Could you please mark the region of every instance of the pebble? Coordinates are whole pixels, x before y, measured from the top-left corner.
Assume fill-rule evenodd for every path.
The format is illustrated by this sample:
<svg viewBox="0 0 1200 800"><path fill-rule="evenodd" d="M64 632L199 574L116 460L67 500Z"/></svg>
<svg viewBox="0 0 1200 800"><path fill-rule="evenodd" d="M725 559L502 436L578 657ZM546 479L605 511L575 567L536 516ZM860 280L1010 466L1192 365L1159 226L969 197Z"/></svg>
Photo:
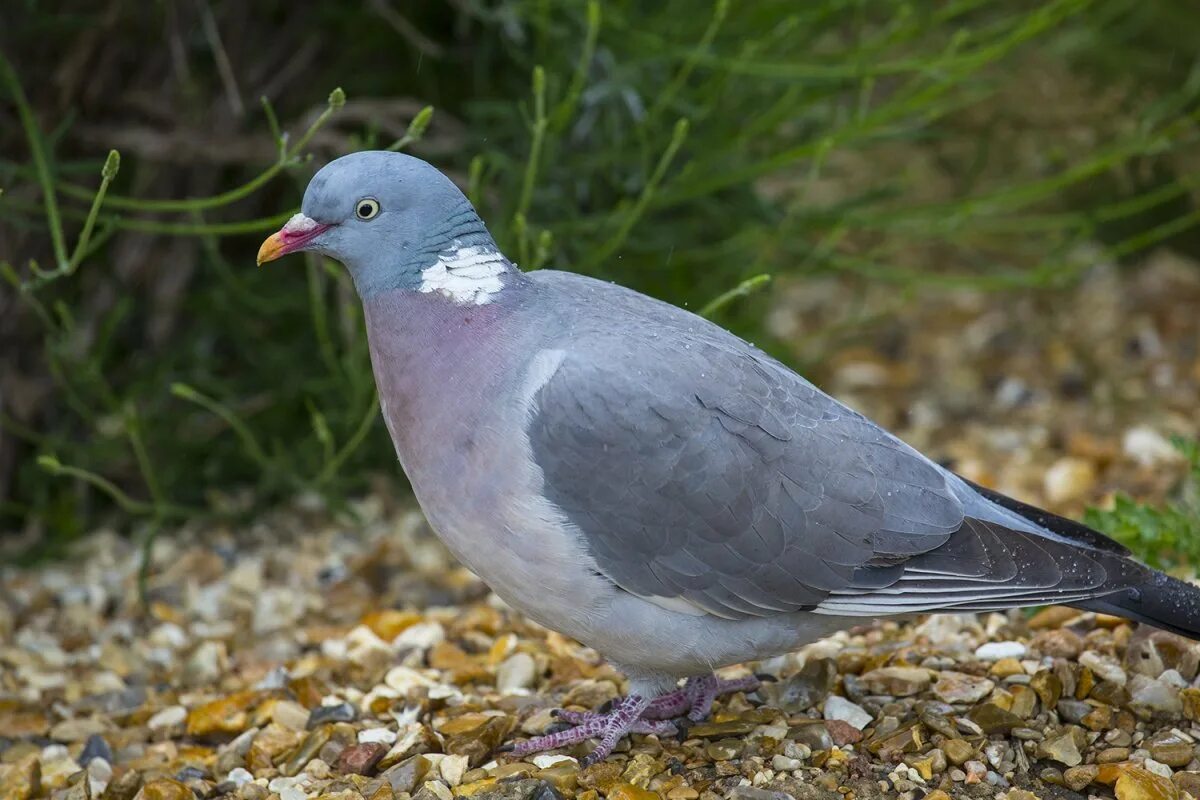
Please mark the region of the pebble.
<svg viewBox="0 0 1200 800"><path fill-rule="evenodd" d="M87 767L92 760L96 758L102 759L110 763L113 761L113 753L111 748L105 738L99 734L94 734L89 736L79 757L79 764L83 767Z"/></svg>
<svg viewBox="0 0 1200 800"><path fill-rule="evenodd" d="M802 767L805 763L798 759L788 757L781 755L776 755L772 757L771 765L777 771L793 771Z"/></svg>
<svg viewBox="0 0 1200 800"><path fill-rule="evenodd" d="M105 792L113 777L114 771L110 760L98 756L89 760L86 767L86 772L88 784L93 797L98 797Z"/></svg>
<svg viewBox="0 0 1200 800"><path fill-rule="evenodd" d="M1089 668L1102 680L1109 681L1123 687L1127 681L1127 675L1115 658L1103 655L1094 651L1089 650L1080 654L1078 658L1080 664Z"/></svg>
<svg viewBox="0 0 1200 800"><path fill-rule="evenodd" d="M987 696L995 687L995 683L989 679L952 671L942 671L933 687L933 694L944 702L953 704L960 703L975 703Z"/></svg>
<svg viewBox="0 0 1200 800"><path fill-rule="evenodd" d="M449 755L439 761L439 771L442 777L450 787L454 787L460 784L468 766L468 758L463 755Z"/></svg>
<svg viewBox="0 0 1200 800"><path fill-rule="evenodd" d="M271 720L282 727L296 731L302 731L306 729L310 714L309 710L298 703L288 700L282 700L274 703L271 707Z"/></svg>
<svg viewBox="0 0 1200 800"><path fill-rule="evenodd" d="M924 668L903 667L886 667L875 669L861 676L862 681L871 692L882 695L902 697L916 694L929 686L931 682L930 672Z"/></svg>
<svg viewBox="0 0 1200 800"><path fill-rule="evenodd" d="M1180 713L1182 709L1179 689L1167 683L1137 673L1129 679L1128 686L1131 703L1153 711L1171 713Z"/></svg>
<svg viewBox="0 0 1200 800"><path fill-rule="evenodd" d="M1092 461L1077 457L1067 456L1055 461L1044 475L1043 490L1049 502L1059 505L1084 498L1091 491L1097 480L1097 473Z"/></svg>
<svg viewBox="0 0 1200 800"><path fill-rule="evenodd" d="M182 726L187 720L188 716L188 711L183 706L175 705L163 709L152 716L147 722L147 726L152 730L161 730L174 728L178 726Z"/></svg>
<svg viewBox="0 0 1200 800"><path fill-rule="evenodd" d="M387 752L387 748L382 744L374 742L352 745L343 749L338 757L335 769L338 773L347 774L369 775L373 773L374 769Z"/></svg>
<svg viewBox="0 0 1200 800"><path fill-rule="evenodd" d="M254 779L252 774L241 766L230 771L226 778L227 781L233 784L235 788L239 788L243 785L250 782Z"/></svg>
<svg viewBox="0 0 1200 800"><path fill-rule="evenodd" d="M847 723L860 731L872 722L874 717L860 706L838 695L831 695L825 699L823 715L826 720L838 720Z"/></svg>
<svg viewBox="0 0 1200 800"><path fill-rule="evenodd" d="M374 743L386 745L391 745L397 741L397 733L387 728L368 728L358 732L357 739L360 744L367 744Z"/></svg>
<svg viewBox="0 0 1200 800"><path fill-rule="evenodd" d="M353 705L345 702L340 702L334 704L322 705L312 709L305 724L306 729L311 729L327 723L344 722L353 722L357 717L357 711Z"/></svg>
<svg viewBox="0 0 1200 800"><path fill-rule="evenodd" d="M536 665L532 656L523 652L517 652L508 657L497 667L496 687L500 692L508 693L531 688L536 678Z"/></svg>
<svg viewBox="0 0 1200 800"><path fill-rule="evenodd" d="M1095 765L1085 765L1081 766L1074 766L1069 768L1063 772L1063 780L1068 787L1077 792L1081 791L1095 780L1099 773L1099 767Z"/></svg>
<svg viewBox="0 0 1200 800"><path fill-rule="evenodd" d="M985 661L995 661L1007 658L1020 659L1026 654L1027 648L1023 643L1015 641L1004 641L1002 642L987 642L976 648L974 652L975 657Z"/></svg>
<svg viewBox="0 0 1200 800"><path fill-rule="evenodd" d="M1183 458L1182 453L1165 437L1157 431L1147 426L1136 426L1127 430L1122 438L1122 451L1129 457L1144 467L1153 467L1161 465L1179 463Z"/></svg>

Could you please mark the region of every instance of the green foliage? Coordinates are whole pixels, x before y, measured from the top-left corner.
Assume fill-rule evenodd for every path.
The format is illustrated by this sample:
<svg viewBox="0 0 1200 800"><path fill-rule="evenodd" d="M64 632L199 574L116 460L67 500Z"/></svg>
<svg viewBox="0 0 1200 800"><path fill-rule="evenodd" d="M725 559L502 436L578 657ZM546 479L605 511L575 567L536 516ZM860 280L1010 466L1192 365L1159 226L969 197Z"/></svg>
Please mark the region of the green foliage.
<svg viewBox="0 0 1200 800"><path fill-rule="evenodd" d="M110 511L151 525L199 514L237 514L297 493L316 494L338 507L376 471L397 472L380 422L359 306L341 269L315 257L258 271L251 264L258 240L288 219L314 166L341 152L367 147L416 150L458 174L504 249L526 269L554 266L612 279L710 314L745 335L761 338L767 279L846 271L903 286L964 284L992 288L1062 285L1092 263L1075 257L1082 244L1116 259L1164 242L1185 247L1199 220L1196 174L1183 156L1197 144L1200 72L1192 56L1200 22L1188 4L1103 0L804 2L510 0L403 5L403 25L393 25L402 4L208 3L217 26L189 26L190 7L152 6L105 17L87 3L70 12L30 3L7 19L0 70L0 112L15 111L14 124L0 127L0 272L19 299L13 359L29 381L51 387L20 413L1 404L0 526L41 528L52 542L85 531ZM267 155L232 166L189 166L123 147L102 164L91 117L129 124L135 146L155 127L270 142ZM417 97L404 128L391 130L356 99ZM80 88L62 104L53 91L79 63L93 66L86 87L109 86L99 105ZM1062 114L1027 87L1056 80L1080 110ZM287 51L301 71L281 94L271 84ZM262 113L205 117L261 93ZM148 122L136 114L150 86L161 109ZM327 87L338 86L318 114L304 115ZM1 451L19 441L10 477Z"/></svg>
<svg viewBox="0 0 1200 800"><path fill-rule="evenodd" d="M1200 443L1176 439L1175 444L1188 460L1189 470L1173 499L1160 507L1142 504L1123 494L1117 494L1111 510L1089 509L1085 516L1085 523L1110 535L1127 546L1140 558L1153 565L1165 568L1189 567L1195 569L1200 563Z"/></svg>

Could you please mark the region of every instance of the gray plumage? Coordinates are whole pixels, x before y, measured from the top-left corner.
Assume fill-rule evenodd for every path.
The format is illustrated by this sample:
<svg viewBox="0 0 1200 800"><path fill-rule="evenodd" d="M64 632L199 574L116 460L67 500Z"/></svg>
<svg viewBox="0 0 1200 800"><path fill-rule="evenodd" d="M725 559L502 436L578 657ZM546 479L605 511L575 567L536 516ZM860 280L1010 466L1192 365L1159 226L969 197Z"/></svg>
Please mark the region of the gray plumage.
<svg viewBox="0 0 1200 800"><path fill-rule="evenodd" d="M865 616L944 610L990 610L1053 602L1102 609L1194 636L1200 629L1200 592L1135 562L1121 546L1080 525L968 484L748 343L693 314L612 284L549 269L524 275L501 255L474 211L453 184L423 162L393 153L362 153L336 160L317 174L305 195L303 218L264 245L261 261L298 249L319 250L346 263L362 297L381 404L402 465L434 529L454 553L508 602L540 622L596 648L629 673L635 708L578 735L604 733L600 755L648 709L644 700L668 692L678 678L702 676L716 667L784 652ZM364 196L382 202L377 219L354 218ZM555 746L566 740L547 737L536 746Z"/></svg>

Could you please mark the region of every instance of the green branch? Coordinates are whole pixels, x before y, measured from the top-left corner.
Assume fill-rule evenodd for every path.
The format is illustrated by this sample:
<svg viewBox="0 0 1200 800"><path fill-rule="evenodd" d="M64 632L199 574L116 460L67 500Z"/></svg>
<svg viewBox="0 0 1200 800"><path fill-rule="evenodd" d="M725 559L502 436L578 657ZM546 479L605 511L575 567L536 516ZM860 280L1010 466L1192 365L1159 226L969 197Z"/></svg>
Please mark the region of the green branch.
<svg viewBox="0 0 1200 800"><path fill-rule="evenodd" d="M240 186L213 196L175 200L150 200L121 196L113 196L108 199L108 205L112 208L151 213L193 212L227 206L249 195L267 183L284 169L297 162L297 158L315 134L345 103L345 92L337 87L328 97L326 108L309 126L301 137L292 146L282 148L276 161L260 174ZM286 143L287 136L279 133L277 120L269 104L264 101L264 110L277 143ZM92 194L84 187L64 183L61 187L64 194L81 199L88 199ZM123 227L132 227L126 222L122 222Z"/></svg>

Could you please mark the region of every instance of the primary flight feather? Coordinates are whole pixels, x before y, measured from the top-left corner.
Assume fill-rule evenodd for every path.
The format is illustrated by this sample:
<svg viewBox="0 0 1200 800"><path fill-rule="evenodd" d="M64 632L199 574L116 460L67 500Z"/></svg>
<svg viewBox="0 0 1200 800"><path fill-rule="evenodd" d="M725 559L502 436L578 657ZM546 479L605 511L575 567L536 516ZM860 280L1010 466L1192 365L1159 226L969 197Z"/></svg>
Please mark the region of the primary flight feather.
<svg viewBox="0 0 1200 800"><path fill-rule="evenodd" d="M1200 590L1137 563L1123 547L1088 528L971 484L941 467L738 337L689 312L616 285L550 269L524 274L502 254L472 206L450 180L424 161L392 152L361 152L333 161L313 176L300 213L261 246L259 263L302 249L324 253L347 266L362 301L383 414L404 470L430 523L452 552L507 602L541 623L593 647L628 674L631 693L606 713L563 715L574 728L511 745L518 755L597 737L591 759L603 758L629 732L670 733L677 715L703 719L718 694L754 688L756 680L720 681L713 668L783 653L865 617L922 612L991 610L1058 602L1117 614L1191 636L1200 636Z"/></svg>

